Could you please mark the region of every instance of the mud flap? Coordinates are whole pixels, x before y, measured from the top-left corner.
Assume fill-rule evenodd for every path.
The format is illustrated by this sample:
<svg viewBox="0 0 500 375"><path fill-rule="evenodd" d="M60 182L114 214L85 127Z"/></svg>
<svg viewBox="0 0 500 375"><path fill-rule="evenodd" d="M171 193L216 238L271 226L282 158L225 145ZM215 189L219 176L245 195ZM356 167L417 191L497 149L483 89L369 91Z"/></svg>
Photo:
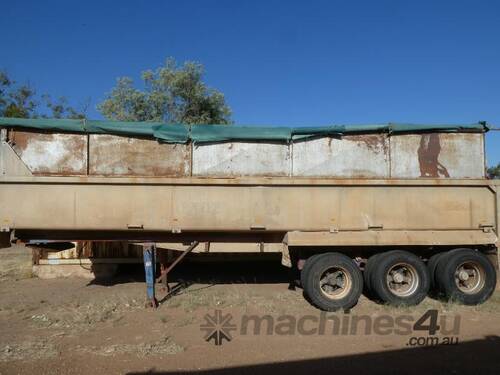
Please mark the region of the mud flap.
<svg viewBox="0 0 500 375"><path fill-rule="evenodd" d="M283 244L282 255L281 264L284 266L291 268L292 266L289 249L287 244L285 243Z"/></svg>

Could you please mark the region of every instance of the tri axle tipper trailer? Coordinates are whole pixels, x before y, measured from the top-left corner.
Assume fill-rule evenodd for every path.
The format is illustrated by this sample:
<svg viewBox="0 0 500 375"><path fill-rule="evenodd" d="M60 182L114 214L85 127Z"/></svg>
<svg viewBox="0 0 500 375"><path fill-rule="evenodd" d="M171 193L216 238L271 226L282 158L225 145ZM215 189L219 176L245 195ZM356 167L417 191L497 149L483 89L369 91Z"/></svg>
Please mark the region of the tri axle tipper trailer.
<svg viewBox="0 0 500 375"><path fill-rule="evenodd" d="M465 125L431 125L397 124L292 128L286 127L243 127L232 125L181 125L78 120L0 118L0 226L4 242L107 240L167 243L173 248L203 242L205 252L214 253L228 244L249 245L249 252L281 252L282 264L298 272L306 296L317 307L330 311L354 307L364 288L382 302L396 304L419 304L432 288L442 296L467 304L481 303L490 297L496 286L500 202L497 182L486 178L484 140L488 128L485 123Z"/></svg>

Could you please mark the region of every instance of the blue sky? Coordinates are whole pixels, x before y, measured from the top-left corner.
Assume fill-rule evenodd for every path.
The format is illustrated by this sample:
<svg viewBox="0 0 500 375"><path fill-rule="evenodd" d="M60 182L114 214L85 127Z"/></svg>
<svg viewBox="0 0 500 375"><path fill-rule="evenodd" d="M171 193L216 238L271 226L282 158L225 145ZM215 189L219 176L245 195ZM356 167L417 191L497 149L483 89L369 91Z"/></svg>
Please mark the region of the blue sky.
<svg viewBox="0 0 500 375"><path fill-rule="evenodd" d="M94 107L114 85L116 77L126 75L138 79L141 71L159 66L169 55L180 61L195 60L205 64L207 83L225 93L237 124L275 125L325 125L335 123L379 123L383 122L466 123L486 120L500 127L500 1L374 1L235 1L211 0L189 1L92 1L19 1L4 2L0 16L1 49L0 66L20 81L28 81L41 91L57 96L66 95L75 105L91 97L90 118L101 118ZM500 163L500 132L489 132L487 144L489 164Z"/></svg>

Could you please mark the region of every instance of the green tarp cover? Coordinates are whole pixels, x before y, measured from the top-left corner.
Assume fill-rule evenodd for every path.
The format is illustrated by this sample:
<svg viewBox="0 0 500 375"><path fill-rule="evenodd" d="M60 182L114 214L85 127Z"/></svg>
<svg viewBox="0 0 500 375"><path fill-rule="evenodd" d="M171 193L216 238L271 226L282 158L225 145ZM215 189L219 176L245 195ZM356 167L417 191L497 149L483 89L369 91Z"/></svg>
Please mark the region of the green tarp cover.
<svg viewBox="0 0 500 375"><path fill-rule="evenodd" d="M477 132L482 133L488 131L488 125L484 122L463 125L443 124L409 124L399 123L356 125L336 125L320 127L270 127L226 125L184 125L155 122L129 122L59 119L32 119L6 118L0 117L0 127L21 128L55 132L107 134L153 138L161 142L172 143L186 143L190 141L197 143L205 143L227 141L267 141L286 142L324 136L338 136L352 134L375 133L392 133L451 132Z"/></svg>

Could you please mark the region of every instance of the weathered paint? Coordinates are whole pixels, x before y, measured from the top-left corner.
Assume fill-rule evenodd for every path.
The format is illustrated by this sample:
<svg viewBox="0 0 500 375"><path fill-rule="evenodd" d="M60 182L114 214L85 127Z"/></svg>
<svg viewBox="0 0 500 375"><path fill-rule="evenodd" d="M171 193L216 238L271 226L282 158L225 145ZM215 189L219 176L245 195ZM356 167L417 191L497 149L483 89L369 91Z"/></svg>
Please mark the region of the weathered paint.
<svg viewBox="0 0 500 375"><path fill-rule="evenodd" d="M470 133L432 133L430 134L410 134L391 136L390 141L391 163L391 178L485 178L483 135Z"/></svg>
<svg viewBox="0 0 500 375"><path fill-rule="evenodd" d="M248 252L253 253L257 253L261 252L270 253L281 252L284 246L280 243L254 243L250 242L246 243L230 242L232 243L216 242L202 242L199 246L194 249L192 253L244 253ZM186 245L182 243L165 243L157 243L157 248L160 249L178 251L183 251L186 249Z"/></svg>
<svg viewBox="0 0 500 375"><path fill-rule="evenodd" d="M292 175L297 177L304 176L308 176L323 177L327 176L344 177L364 177L389 178L389 162L388 143L387 136L383 134L370 134L366 135L347 136L340 138L323 138L293 143L293 171Z"/></svg>
<svg viewBox="0 0 500 375"><path fill-rule="evenodd" d="M89 146L89 175L120 176L176 176L181 177L190 175L190 146L179 144L161 144L156 141L152 140L125 137L109 135L90 135Z"/></svg>
<svg viewBox="0 0 500 375"><path fill-rule="evenodd" d="M287 144L264 142L227 142L201 145L161 144L153 140L107 135L85 135L24 132L10 130L10 141L25 165L36 175L87 175L87 157L89 175L145 177L176 177L180 178L192 176L225 178L246 176L265 177L380 178L484 178L484 135L475 133L436 133L395 135L377 134L353 135L336 138L326 137Z"/></svg>
<svg viewBox="0 0 500 375"><path fill-rule="evenodd" d="M300 177L291 178L287 177L243 177L233 178L229 177L223 178L187 177L140 177L88 176L66 176L62 177L46 176L2 176L0 183L28 183L43 184L62 183L79 185L94 184L128 185L132 184L181 186L186 185L230 185L249 186L253 185L266 186L385 186L460 186L493 187L499 184L498 180L480 179L442 179L438 178L418 179L378 179L374 178L364 179L355 178L351 179Z"/></svg>
<svg viewBox="0 0 500 375"><path fill-rule="evenodd" d="M404 245L410 244L415 246L424 245L442 246L443 245L458 244L466 246L488 244L494 244L498 239L496 233L492 232L485 232L479 229L473 230L425 231L361 231L347 231L335 233L325 232L289 232L286 236L284 242L289 246L381 246Z"/></svg>
<svg viewBox="0 0 500 375"><path fill-rule="evenodd" d="M290 156L289 145L276 143L227 142L229 143L217 143L205 145L197 145L193 146L193 176L199 176L223 177L232 176L289 176L290 172Z"/></svg>
<svg viewBox="0 0 500 375"><path fill-rule="evenodd" d="M455 185L441 186L437 184L424 186L360 185L326 186L262 185L175 185L155 184L147 185L136 183L116 185L103 178L100 184L72 183L42 183L38 184L18 182L4 183L3 177L0 181L0 222L7 222L11 228L49 230L94 230L98 231L119 230L126 231L130 227L153 231L224 231L256 232L269 231L281 232L296 231L361 231L376 227L386 230L478 230L482 224L496 226L495 193L485 185L481 186Z"/></svg>
<svg viewBox="0 0 500 375"><path fill-rule="evenodd" d="M10 131L9 138L14 150L24 163L31 171L34 175L85 175L87 170L87 136L80 134L68 134L42 133L15 131Z"/></svg>
<svg viewBox="0 0 500 375"><path fill-rule="evenodd" d="M9 144L4 141L0 141L0 174L6 176L31 176L32 174L28 168L22 161Z"/></svg>

